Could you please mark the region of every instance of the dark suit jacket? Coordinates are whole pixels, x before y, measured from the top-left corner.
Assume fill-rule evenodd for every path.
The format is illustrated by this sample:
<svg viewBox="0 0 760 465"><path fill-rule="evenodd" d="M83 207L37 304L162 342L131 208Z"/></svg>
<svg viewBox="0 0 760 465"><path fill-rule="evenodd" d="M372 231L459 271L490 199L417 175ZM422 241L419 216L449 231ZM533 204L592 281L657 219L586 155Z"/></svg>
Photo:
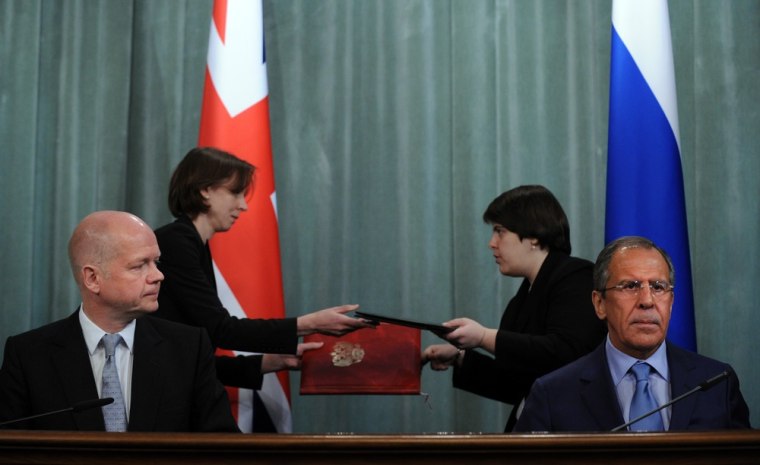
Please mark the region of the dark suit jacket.
<svg viewBox="0 0 760 465"><path fill-rule="evenodd" d="M218 348L250 352L292 354L296 353L298 341L295 318L277 319L241 319L231 316L218 298L210 251L187 216L183 216L155 231L161 254L159 267L165 276L159 296L159 308L155 315L162 318L206 329L214 346ZM225 385L256 389L261 387L261 358L257 356L241 357L217 357L216 367L219 378Z"/></svg>
<svg viewBox="0 0 760 465"><path fill-rule="evenodd" d="M144 316L137 320L135 329L131 400L128 430L176 432L210 431L239 432L231 412L225 390L216 378L211 345L204 330ZM71 317L7 339L0 377L0 420L4 421L66 408L78 402L98 398L97 390L86 345L76 311ZM18 428L105 431L102 409L94 408L76 413L59 414L14 425Z"/></svg>
<svg viewBox="0 0 760 465"><path fill-rule="evenodd" d="M552 431L559 432L608 431L625 422L617 398L609 370L604 344L601 344L594 352L550 374L538 379L531 390L524 409L514 431ZM750 428L748 407L740 391L738 378L729 365L685 350L668 343L667 353L671 382L671 398L675 398L726 370L730 370L731 374L726 380L705 391L700 391L672 405L670 431L689 430L738 429Z"/></svg>
<svg viewBox="0 0 760 465"><path fill-rule="evenodd" d="M593 264L587 260L571 257L561 252L551 251L545 260L530 290L530 283L526 278L515 296L509 302L502 317L497 335L495 358L476 351L467 351L461 367L454 370L454 386L488 398L516 405L526 396L535 379L591 351L603 340L606 333L606 325L597 318L591 301ZM514 423L514 410L505 430L510 431Z"/></svg>

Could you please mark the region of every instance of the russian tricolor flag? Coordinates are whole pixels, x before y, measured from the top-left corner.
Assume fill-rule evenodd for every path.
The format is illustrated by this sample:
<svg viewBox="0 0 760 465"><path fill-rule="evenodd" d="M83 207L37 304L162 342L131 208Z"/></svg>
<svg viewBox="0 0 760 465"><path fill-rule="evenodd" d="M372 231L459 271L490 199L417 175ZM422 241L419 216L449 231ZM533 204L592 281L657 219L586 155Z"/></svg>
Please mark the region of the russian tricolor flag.
<svg viewBox="0 0 760 465"><path fill-rule="evenodd" d="M676 91L667 0L614 0L612 14L611 60L605 243L627 234L648 237L671 255L676 272L675 298L668 336L669 340L682 347L696 351L696 340L690 258L683 179L681 164Z"/></svg>
<svg viewBox="0 0 760 465"><path fill-rule="evenodd" d="M261 0L215 0L211 25L199 140L199 145L217 147L248 161L256 167L253 195L248 200L248 212L242 215L230 231L214 236L210 242L214 264L219 297L230 313L241 318L284 318L284 301L282 284L274 176L269 123L268 92L264 46L263 14ZM261 391L228 388L234 414L243 432L275 430L281 433L292 432L288 377L287 372L265 374Z"/></svg>

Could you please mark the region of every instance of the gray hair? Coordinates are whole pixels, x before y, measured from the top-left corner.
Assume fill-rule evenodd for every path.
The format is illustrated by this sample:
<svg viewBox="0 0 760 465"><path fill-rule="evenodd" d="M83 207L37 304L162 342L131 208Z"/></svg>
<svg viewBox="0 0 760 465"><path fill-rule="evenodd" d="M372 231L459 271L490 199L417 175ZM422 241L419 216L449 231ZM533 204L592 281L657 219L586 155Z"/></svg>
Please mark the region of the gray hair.
<svg viewBox="0 0 760 465"><path fill-rule="evenodd" d="M616 239L607 244L599 254L595 263L593 273L593 277L594 289L601 292L604 297L604 290L610 277L609 267L613 257L619 250L634 248L653 249L659 252L668 264L670 284L675 286L675 270L671 259L664 249L663 249L647 238L639 236L627 236Z"/></svg>

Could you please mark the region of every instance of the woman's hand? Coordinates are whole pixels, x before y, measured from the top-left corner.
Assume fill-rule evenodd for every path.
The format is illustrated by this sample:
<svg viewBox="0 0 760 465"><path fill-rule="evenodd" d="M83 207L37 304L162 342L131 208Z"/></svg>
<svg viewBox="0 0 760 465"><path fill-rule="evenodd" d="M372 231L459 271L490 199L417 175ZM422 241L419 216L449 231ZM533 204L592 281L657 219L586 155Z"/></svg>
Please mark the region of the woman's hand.
<svg viewBox="0 0 760 465"><path fill-rule="evenodd" d="M359 305L345 305L323 309L301 316L297 318L297 327L298 335L302 336L314 333L319 333L334 336L341 336L359 329L366 328L374 328L375 325L362 319L351 317L345 314L359 308Z"/></svg>
<svg viewBox="0 0 760 465"><path fill-rule="evenodd" d="M261 370L262 374L284 370L300 370L302 363L302 356L304 352L321 348L325 344L322 342L309 342L307 343L299 343L297 347L297 352L295 355L289 354L263 354L262 359L262 365Z"/></svg>
<svg viewBox="0 0 760 465"><path fill-rule="evenodd" d="M422 364L430 362L432 370L441 371L447 370L450 366L461 365L462 351L449 344L437 344L429 346L422 352L421 356Z"/></svg>
<svg viewBox="0 0 760 465"><path fill-rule="evenodd" d="M463 349L467 349L482 348L491 353L495 353L495 343L497 330L486 328L476 321L468 318L457 318L444 323L443 326L455 328L455 330L443 336L449 341L449 342L458 348Z"/></svg>

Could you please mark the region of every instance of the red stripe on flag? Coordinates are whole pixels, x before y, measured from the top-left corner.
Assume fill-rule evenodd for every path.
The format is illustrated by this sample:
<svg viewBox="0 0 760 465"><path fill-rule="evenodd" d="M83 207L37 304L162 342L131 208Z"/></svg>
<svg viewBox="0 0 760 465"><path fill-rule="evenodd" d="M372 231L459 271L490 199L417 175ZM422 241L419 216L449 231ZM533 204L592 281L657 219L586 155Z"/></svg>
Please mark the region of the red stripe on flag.
<svg viewBox="0 0 760 465"><path fill-rule="evenodd" d="M274 180L268 117L268 102L266 98L234 118L230 118L219 99L211 97L204 105L199 145L211 145L231 153L257 166L252 195L247 198L249 209L239 217L233 228L211 240L212 254L214 259L236 297L247 314L260 318L281 318L284 314L277 219L271 197L274 190ZM206 94L216 94L212 86L208 86Z"/></svg>
<svg viewBox="0 0 760 465"><path fill-rule="evenodd" d="M215 0L213 8L213 21L215 25L222 42L223 43L225 42L226 30L227 4L227 0Z"/></svg>

